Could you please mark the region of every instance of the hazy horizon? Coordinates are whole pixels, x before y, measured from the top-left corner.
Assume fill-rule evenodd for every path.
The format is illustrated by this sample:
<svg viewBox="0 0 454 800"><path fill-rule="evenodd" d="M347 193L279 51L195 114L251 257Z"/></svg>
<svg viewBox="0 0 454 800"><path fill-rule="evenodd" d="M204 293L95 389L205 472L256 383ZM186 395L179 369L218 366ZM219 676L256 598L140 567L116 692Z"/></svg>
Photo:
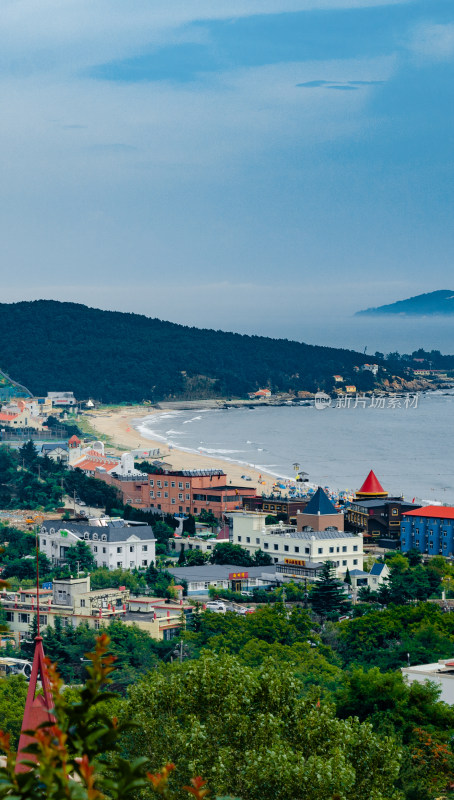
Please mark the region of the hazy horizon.
<svg viewBox="0 0 454 800"><path fill-rule="evenodd" d="M6 1L2 10L0 81L4 105L0 128L3 159L0 226L5 264L4 302L47 297L157 316L190 324L295 338L301 319L344 319L359 309L380 305L449 285L454 251L452 134L454 111L454 13L449 1L445 0L312 0L186 1L133 0L126 6L116 0L62 4Z"/></svg>

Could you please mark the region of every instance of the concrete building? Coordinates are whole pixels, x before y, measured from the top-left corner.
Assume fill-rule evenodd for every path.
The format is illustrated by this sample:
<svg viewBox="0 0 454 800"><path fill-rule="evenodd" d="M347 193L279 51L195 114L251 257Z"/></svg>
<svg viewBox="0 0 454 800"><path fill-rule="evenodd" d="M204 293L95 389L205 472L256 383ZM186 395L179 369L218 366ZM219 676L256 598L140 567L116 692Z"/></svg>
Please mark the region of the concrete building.
<svg viewBox="0 0 454 800"><path fill-rule="evenodd" d="M221 589L230 589L234 591L250 590L256 587L269 588L277 584L274 567L249 567L245 568L232 565L220 565L207 564L199 566L172 568L168 569L175 579L188 581L188 596L208 596L210 587Z"/></svg>
<svg viewBox="0 0 454 800"><path fill-rule="evenodd" d="M361 499L352 502L345 513L346 527L354 532L363 532L365 544L371 544L385 548L394 549L400 547L401 529L401 521L405 512L421 508L418 504L408 502L398 497L383 497L385 498Z"/></svg>
<svg viewBox="0 0 454 800"><path fill-rule="evenodd" d="M298 512L303 512L308 504L310 497L306 496L299 498L290 498L272 494L268 496L256 496L244 497L242 506L245 511L264 512L270 515L285 515L285 521L296 525Z"/></svg>
<svg viewBox="0 0 454 800"><path fill-rule="evenodd" d="M55 565L64 564L68 549L82 540L89 546L94 556L97 567L106 567L110 569L146 569L155 559L155 538L151 527L141 522L126 521L122 519L94 518L86 522L46 520L42 524L39 535L39 548Z"/></svg>
<svg viewBox="0 0 454 800"><path fill-rule="evenodd" d="M275 564L289 558L315 563L329 561L334 563L338 576L344 575L347 569L363 568L363 540L362 535L341 531L332 526L322 531L316 531L309 526L299 532L295 527L282 522L277 525L265 526L264 514L236 513L231 515L233 520L232 535L232 543L241 545L252 555L259 549L269 553Z"/></svg>
<svg viewBox="0 0 454 800"><path fill-rule="evenodd" d="M53 406L75 406L77 403L76 399L74 396L73 392L47 392L47 398L51 401Z"/></svg>
<svg viewBox="0 0 454 800"><path fill-rule="evenodd" d="M40 455L46 456L56 463L69 464L69 450L68 445L62 443L50 444L46 443L42 445Z"/></svg>
<svg viewBox="0 0 454 800"><path fill-rule="evenodd" d="M422 683L429 681L436 683L441 688L440 700L452 705L454 705L454 659L442 660L438 662L404 668L401 669L402 673L407 679L410 682L416 681Z"/></svg>
<svg viewBox="0 0 454 800"><path fill-rule="evenodd" d="M55 618L59 618L63 627L76 627L83 622L96 629L117 617L123 618L126 614L129 590L109 588L101 590L90 591L90 576L75 579L55 580L51 589L43 589L39 591L40 609L40 629L45 630L48 625L55 626ZM1 596L1 604L5 611L9 630L18 645L24 641L31 641L30 627L37 610L37 589L27 589L14 592L4 592Z"/></svg>
<svg viewBox="0 0 454 800"><path fill-rule="evenodd" d="M403 553L413 548L429 555L441 555L451 558L454 554L454 507L444 506L425 506L402 514L401 529L401 549Z"/></svg>

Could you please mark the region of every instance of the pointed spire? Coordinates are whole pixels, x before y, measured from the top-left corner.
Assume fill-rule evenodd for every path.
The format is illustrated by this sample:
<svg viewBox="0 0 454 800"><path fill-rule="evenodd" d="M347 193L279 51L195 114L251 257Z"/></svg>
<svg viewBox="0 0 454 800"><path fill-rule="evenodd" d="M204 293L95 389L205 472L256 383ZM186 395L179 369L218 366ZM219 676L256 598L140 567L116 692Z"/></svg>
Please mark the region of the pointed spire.
<svg viewBox="0 0 454 800"><path fill-rule="evenodd" d="M45 659L41 635L35 639L35 649L32 670L28 689L17 755L16 772L24 772L29 770L28 766L20 762L24 760L36 761L36 755L23 752L26 747L34 742L34 737L24 732L34 730L41 724L45 722L56 722L52 714L53 702ZM43 695L36 695L38 674L40 679Z"/></svg>
<svg viewBox="0 0 454 800"><path fill-rule="evenodd" d="M388 496L388 492L385 491L378 480L372 469L360 489L356 493L356 499L370 499L383 497L383 498Z"/></svg>
<svg viewBox="0 0 454 800"><path fill-rule="evenodd" d="M330 499L322 487L319 487L309 502L302 513L314 515L333 515L339 513Z"/></svg>

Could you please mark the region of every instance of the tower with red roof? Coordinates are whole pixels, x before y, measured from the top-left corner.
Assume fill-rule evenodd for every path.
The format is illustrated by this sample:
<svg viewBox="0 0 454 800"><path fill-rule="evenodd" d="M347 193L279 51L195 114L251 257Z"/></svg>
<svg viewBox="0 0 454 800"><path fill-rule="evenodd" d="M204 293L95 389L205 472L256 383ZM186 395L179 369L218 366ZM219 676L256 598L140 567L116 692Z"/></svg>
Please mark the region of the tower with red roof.
<svg viewBox="0 0 454 800"><path fill-rule="evenodd" d="M388 492L385 491L378 480L373 470L371 470L361 487L356 493L355 498L357 500L375 499L388 497Z"/></svg>

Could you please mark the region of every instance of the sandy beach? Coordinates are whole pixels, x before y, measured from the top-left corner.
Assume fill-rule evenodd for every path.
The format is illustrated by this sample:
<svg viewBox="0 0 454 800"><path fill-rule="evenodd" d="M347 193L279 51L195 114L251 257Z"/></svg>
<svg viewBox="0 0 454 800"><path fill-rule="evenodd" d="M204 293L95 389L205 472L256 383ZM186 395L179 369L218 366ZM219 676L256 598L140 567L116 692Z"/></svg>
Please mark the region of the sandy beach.
<svg viewBox="0 0 454 800"><path fill-rule="evenodd" d="M140 418L166 412L164 407L158 410L147 407L134 406L134 408L102 409L85 413L91 426L98 434L109 437L109 444L105 447L110 451L119 452L141 448L146 449L159 449L165 463L170 463L174 469L222 469L226 472L229 481L234 485L253 486L257 488L258 493L270 492L275 481L274 477L264 472L260 473L252 467L236 464L218 457L212 457L196 453L188 453L174 448L170 449L160 441L154 441L142 435L134 426ZM253 481L246 483L241 475L248 475Z"/></svg>

